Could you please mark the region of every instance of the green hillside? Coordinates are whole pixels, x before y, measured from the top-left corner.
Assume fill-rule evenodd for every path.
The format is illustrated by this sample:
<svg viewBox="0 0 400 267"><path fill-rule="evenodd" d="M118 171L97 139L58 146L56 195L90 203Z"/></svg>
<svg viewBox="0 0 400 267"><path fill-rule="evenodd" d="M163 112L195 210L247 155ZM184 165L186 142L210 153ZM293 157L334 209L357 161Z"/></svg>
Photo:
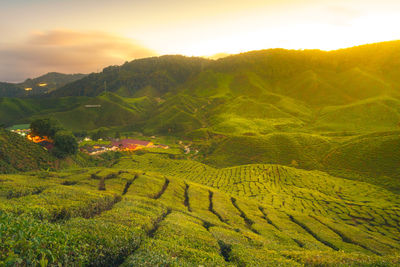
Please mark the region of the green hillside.
<svg viewBox="0 0 400 267"><path fill-rule="evenodd" d="M66 74L51 72L36 78L28 79L21 83L4 83L0 82L0 97L21 97L42 96L59 88L71 82L81 79L87 75L83 74ZM24 89L29 88L29 91Z"/></svg>
<svg viewBox="0 0 400 267"><path fill-rule="evenodd" d="M110 66L100 73L92 74L64 86L41 98L0 98L0 124L7 126L22 123L30 123L33 119L41 117L53 117L67 128L74 131L105 129L109 132L125 130L140 132L148 136L160 135L192 141L201 154L196 158L214 166L229 166L254 163L273 163L302 168L324 170L341 168L340 161L323 162L330 150L339 149L349 138L377 132L398 131L400 121L400 81L396 75L400 52L400 41L394 41L327 52L315 50L294 50L274 49L248 52L215 60L177 56L166 56L135 60L119 66ZM372 177L376 174L372 168L363 169L362 164L357 168ZM393 162L389 153L382 153L381 161ZM395 172L391 171L388 176L393 177Z"/></svg>
<svg viewBox="0 0 400 267"><path fill-rule="evenodd" d="M33 89L32 91L38 90L38 92L40 88L39 84L41 84L45 83L47 85L43 86L42 92L43 91L49 93L62 87L67 84L83 78L87 75L85 74L66 74L54 72L51 72L46 74L32 79L28 79L24 81L25 82L18 84L24 87L30 87Z"/></svg>
<svg viewBox="0 0 400 267"><path fill-rule="evenodd" d="M250 136L234 136L221 140L216 141L210 147L204 161L214 166L223 167L243 164L260 163L268 163L279 164L298 167L305 169L318 169L322 168L320 160L330 149L333 146L330 139L316 135L295 133L274 133L258 137Z"/></svg>
<svg viewBox="0 0 400 267"><path fill-rule="evenodd" d="M155 105L154 100L147 97L132 99L121 98L111 93L107 93L94 98L91 98L75 108L65 111L51 113L50 116L55 118L65 127L74 130L91 130L103 127L124 126L131 125L140 121L147 116L146 111L151 110Z"/></svg>
<svg viewBox="0 0 400 267"><path fill-rule="evenodd" d="M135 60L120 66L111 66L98 73L89 75L54 91L40 103L49 102L57 102L60 97L91 97L90 104L104 101L95 97L100 95L106 90L122 97L132 99L146 96L152 105L144 105L139 113L134 115L134 119L127 120L126 111L119 110L121 99L108 99L104 106L113 105L117 119L102 118L103 115L89 112L92 119L87 128L114 126L123 121L123 125L134 124L136 128L140 126L142 131L153 134L172 134L183 136L202 128L207 128L213 132L227 134L250 134L262 135L277 131L302 132L312 131L323 132L339 131L344 132L384 131L396 129L400 121L398 112L399 108L400 84L393 71L388 71L390 65L395 69L400 49L400 42L395 41L357 47L329 52L310 50L303 51L276 49L249 52L216 60L178 56L166 56ZM2 108L16 118L26 118L28 113L33 116L41 115L38 109L32 110L30 100L20 102ZM73 120L77 105L63 108L63 114L56 114L64 121ZM76 129L81 123L66 123ZM50 113L61 112L57 109L47 111ZM7 119L2 117L2 123L8 124ZM373 121L368 118L380 118ZM130 109L129 105L121 105Z"/></svg>
<svg viewBox="0 0 400 267"><path fill-rule="evenodd" d="M193 75L199 72L210 61L202 58L189 58L182 56L163 56L150 58L134 60L121 66L111 66L106 68L100 73L94 73L82 79L67 85L52 93L52 96L60 97L61 96L97 96L106 89L113 92L118 91L124 96L143 96L151 90L156 97L162 95L173 89L187 80Z"/></svg>
<svg viewBox="0 0 400 267"><path fill-rule="evenodd" d="M359 176L359 175L373 177L378 180L381 186L385 186L400 193L399 179L400 169L399 170L400 154L399 148L400 144L400 132L383 132L354 138L336 147L327 153L323 158L322 163L330 169L334 169L346 177Z"/></svg>
<svg viewBox="0 0 400 267"><path fill-rule="evenodd" d="M10 126L19 123L29 123L32 116L41 116L45 117L54 112L68 110L73 109L81 105L85 102L89 100L87 97L67 97L63 98L52 99L44 98L0 98L0 123Z"/></svg>
<svg viewBox="0 0 400 267"><path fill-rule="evenodd" d="M25 171L41 169L47 169L51 167L53 163L54 159L45 149L38 145L28 141L24 138L15 133L10 132L0 128L0 173L7 173L19 171Z"/></svg>
<svg viewBox="0 0 400 267"><path fill-rule="evenodd" d="M366 132L383 131L399 129L400 125L400 100L396 98L383 96L384 97L370 98L366 100L356 102L348 105L340 106L331 106L323 108L319 113L318 119L313 126L318 130L339 131Z"/></svg>
<svg viewBox="0 0 400 267"><path fill-rule="evenodd" d="M121 135L170 145L174 149L148 148L139 151L92 156L81 154L53 164L52 158L44 149L4 130L0 134L0 173L16 173L0 175L0 229L8 229L0 234L0 266L308 266L400 266L400 41L395 41L331 51L271 49L232 55L216 60L179 56L166 56L135 60L119 66L111 66L54 90L44 97L26 98L0 97L0 124L6 127L17 124L28 124L36 118L52 118L71 131L93 133L100 129L110 138Z"/></svg>
<svg viewBox="0 0 400 267"><path fill-rule="evenodd" d="M12 83L10 83L0 82L0 96L3 97L13 97L18 96L22 94L24 94L25 90Z"/></svg>
<svg viewBox="0 0 400 267"><path fill-rule="evenodd" d="M49 265L138 266L363 266L396 266L400 263L399 228L400 203L397 195L371 184L338 178L316 171L304 171L279 165L255 164L222 169L216 169L190 160L175 160L152 154L126 156L111 168L93 168L56 172L49 172L46 179L40 178L40 174L0 176L0 227L8 229L0 238L0 264L38 264L45 262Z"/></svg>

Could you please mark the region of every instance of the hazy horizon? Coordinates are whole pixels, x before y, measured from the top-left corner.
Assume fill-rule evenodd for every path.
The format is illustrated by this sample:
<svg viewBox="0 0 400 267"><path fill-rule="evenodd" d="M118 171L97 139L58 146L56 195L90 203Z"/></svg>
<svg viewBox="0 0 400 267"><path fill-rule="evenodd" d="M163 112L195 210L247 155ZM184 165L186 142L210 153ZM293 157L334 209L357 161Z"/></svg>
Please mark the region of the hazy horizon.
<svg viewBox="0 0 400 267"><path fill-rule="evenodd" d="M128 61L128 62L137 59L141 59L155 56L178 55L187 56L191 57L189 55L179 54L167 54L159 55L156 54L147 56L135 58L131 60L123 60L119 63L105 65L101 67L97 67L96 69L89 72L63 72L52 70L46 71L35 76L31 76L24 78L21 80L0 80L0 82L17 83L21 83L28 79L33 79L44 75L53 72L65 74L83 74L98 73L102 71L106 67L112 65L120 65ZM231 54L223 52L210 55L197 56L200 57L217 60L217 59L232 55L254 51L274 49L298 50L318 50L327 52L359 46L367 45L372 43L366 43L362 44L353 46L343 47L335 49L327 50L317 48L297 49L292 49L280 47L273 47L255 50L249 50ZM400 41L398 40L388 40L386 41L381 41L383 42ZM380 43L382 42L377 42Z"/></svg>
<svg viewBox="0 0 400 267"><path fill-rule="evenodd" d="M18 82L30 77L35 77L51 71L66 73L86 73L95 72L109 65L121 64L134 59L167 54L179 54L189 56L210 56L220 53L234 54L248 51L272 48L333 50L366 44L400 39L400 30L392 25L400 25L400 3L394 0L374 1L352 0L348 1L310 0L299 1L295 0L273 1L251 0L244 2L236 0L231 1L223 0L198 2L177 0L165 2L160 0L140 1L117 0L112 2L87 0L83 1L72 0L67 2L43 0L30 1L24 0L4 0L0 5L0 30L2 37L0 44L0 81Z"/></svg>

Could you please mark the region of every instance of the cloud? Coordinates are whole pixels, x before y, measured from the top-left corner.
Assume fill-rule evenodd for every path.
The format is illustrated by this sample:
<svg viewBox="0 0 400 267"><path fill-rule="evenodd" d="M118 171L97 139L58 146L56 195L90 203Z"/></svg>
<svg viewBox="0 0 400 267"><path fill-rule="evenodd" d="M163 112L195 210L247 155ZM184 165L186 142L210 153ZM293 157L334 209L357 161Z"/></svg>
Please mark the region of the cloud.
<svg viewBox="0 0 400 267"><path fill-rule="evenodd" d="M87 73L94 72L110 65L120 64L124 62L139 58L147 57L156 55L156 53L133 40L106 33L98 32L80 32L65 30L53 30L53 31L33 33L23 44L9 44L0 46L0 81L12 81L10 82L22 81L30 77L35 77L53 71L67 73Z"/></svg>
<svg viewBox="0 0 400 267"><path fill-rule="evenodd" d="M338 5L334 5L332 6L328 6L326 9L327 12L324 12L324 13L326 17L325 18L332 24L340 26L351 26L351 21L361 15L360 11L352 7L342 5L342 6Z"/></svg>

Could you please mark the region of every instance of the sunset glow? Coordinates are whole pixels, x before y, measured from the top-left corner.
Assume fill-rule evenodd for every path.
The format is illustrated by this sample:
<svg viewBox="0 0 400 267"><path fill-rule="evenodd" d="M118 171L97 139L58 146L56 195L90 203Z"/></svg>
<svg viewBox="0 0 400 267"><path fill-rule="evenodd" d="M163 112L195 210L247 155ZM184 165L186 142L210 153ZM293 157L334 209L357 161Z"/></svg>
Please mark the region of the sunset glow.
<svg viewBox="0 0 400 267"><path fill-rule="evenodd" d="M273 48L330 50L370 43L400 39L400 28L395 26L400 24L400 2L394 0L372 1L351 0L347 1L311 0L299 1L295 0L271 1L252 0L248 1L206 0L201 2L176 0L167 2L159 0L143 1L75 1L49 1L45 0L31 1L20 0L15 2L10 0L0 3L0 29L3 37L0 43L0 61L7 63L0 66L0 80L20 80L49 71L72 72L96 72L109 65L118 64L138 58L168 54L181 54L189 56L211 56L218 53L238 53L253 50ZM16 12L21 19L15 20Z"/></svg>

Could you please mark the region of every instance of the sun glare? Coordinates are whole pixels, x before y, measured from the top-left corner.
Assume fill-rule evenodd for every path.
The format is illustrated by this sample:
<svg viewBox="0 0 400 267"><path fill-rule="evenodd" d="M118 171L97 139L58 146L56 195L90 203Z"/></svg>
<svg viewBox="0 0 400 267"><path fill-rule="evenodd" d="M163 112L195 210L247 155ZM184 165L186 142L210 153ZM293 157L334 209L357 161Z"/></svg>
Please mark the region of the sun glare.
<svg viewBox="0 0 400 267"><path fill-rule="evenodd" d="M173 34L168 34L167 26L162 27L159 32L155 30L154 35L150 34L145 43L161 54L183 54L189 56L208 56L220 53L226 53L233 54L247 51L274 48L297 49L310 49L333 50L370 43L394 40L400 39L400 30L396 29L395 25L400 25L400 18L396 13L389 10L373 12L369 10L349 15L350 11L340 9L328 12L323 9L302 10L298 12L288 12L284 20L278 15L265 16L266 11L243 14L236 19L227 20L223 18L210 22L204 22L201 27L194 23L189 23L182 25L170 25L175 27ZM133 38L135 34L133 32L127 35ZM164 42L156 42L160 37Z"/></svg>

